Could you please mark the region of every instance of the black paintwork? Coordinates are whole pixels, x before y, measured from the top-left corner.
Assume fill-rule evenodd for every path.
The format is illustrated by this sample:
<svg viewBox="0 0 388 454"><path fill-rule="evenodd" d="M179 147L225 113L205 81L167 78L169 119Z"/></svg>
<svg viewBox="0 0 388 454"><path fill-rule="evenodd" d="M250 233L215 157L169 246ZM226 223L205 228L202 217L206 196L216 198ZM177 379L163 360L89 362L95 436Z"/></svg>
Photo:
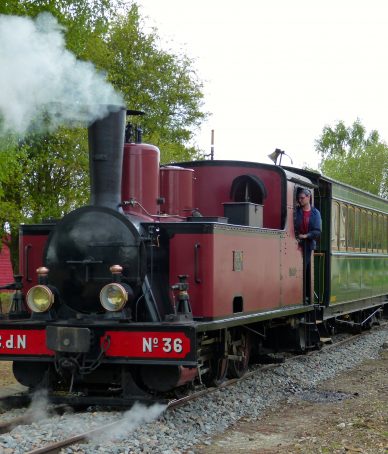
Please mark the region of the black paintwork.
<svg viewBox="0 0 388 454"><path fill-rule="evenodd" d="M109 115L102 119L96 121L88 128L89 148L89 160L91 192L91 205L104 206L114 209L118 208L121 202L121 192L122 170L126 113L126 109L118 106L111 106Z"/></svg>
<svg viewBox="0 0 388 454"><path fill-rule="evenodd" d="M85 312L101 312L102 308L99 301L99 293L102 287L108 283L112 282L112 275L109 269L111 265L120 264L123 268L123 281L136 291L144 280L146 269L145 247L139 233L133 225L125 216L110 208L89 206L78 209L65 216L50 236L44 252L44 265L49 268L49 284L57 288L60 296L65 303L76 311Z"/></svg>

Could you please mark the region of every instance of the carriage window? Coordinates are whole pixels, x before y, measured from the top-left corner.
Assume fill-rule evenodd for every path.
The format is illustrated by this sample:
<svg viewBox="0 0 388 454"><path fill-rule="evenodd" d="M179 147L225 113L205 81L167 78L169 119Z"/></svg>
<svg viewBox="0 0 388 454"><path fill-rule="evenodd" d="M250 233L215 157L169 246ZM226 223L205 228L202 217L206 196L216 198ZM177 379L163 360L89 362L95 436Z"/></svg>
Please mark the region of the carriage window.
<svg viewBox="0 0 388 454"><path fill-rule="evenodd" d="M339 249L344 250L346 247L346 234L347 214L347 206L342 204L340 206L339 228Z"/></svg>
<svg viewBox="0 0 388 454"><path fill-rule="evenodd" d="M333 202L332 205L332 215L331 236L331 245L332 249L338 249L339 226L338 222L339 216L339 205L337 202Z"/></svg>
<svg viewBox="0 0 388 454"><path fill-rule="evenodd" d="M360 250L360 239L361 231L360 227L361 219L361 210L358 208L356 208L355 211L355 229L354 242L354 246L355 250Z"/></svg>
<svg viewBox="0 0 388 454"><path fill-rule="evenodd" d="M376 219L376 214L374 213L370 213L371 223L372 233L371 231L370 246L370 250L376 251L377 238L376 237L377 230Z"/></svg>
<svg viewBox="0 0 388 454"><path fill-rule="evenodd" d="M378 214L377 216L376 214L376 250L381 252L383 248L383 220L384 218L382 214Z"/></svg>
<svg viewBox="0 0 388 454"><path fill-rule="evenodd" d="M376 213L374 213L373 216L373 250L377 252L381 250L381 223L382 217Z"/></svg>
<svg viewBox="0 0 388 454"><path fill-rule="evenodd" d="M382 244L382 248L384 252L388 252L388 215L384 215L383 220L383 227Z"/></svg>
<svg viewBox="0 0 388 454"><path fill-rule="evenodd" d="M355 208L350 206L348 208L348 217L347 238L347 249L351 250L355 248Z"/></svg>
<svg viewBox="0 0 388 454"><path fill-rule="evenodd" d="M372 213L368 211L367 216L367 249L368 251L372 251L372 239L373 235L372 224Z"/></svg>
<svg viewBox="0 0 388 454"><path fill-rule="evenodd" d="M360 232L360 246L362 251L366 251L367 247L367 213L364 209L361 212Z"/></svg>
<svg viewBox="0 0 388 454"><path fill-rule="evenodd" d="M370 231L369 244L369 249L370 251L374 251L376 246L376 239L375 237L376 233L375 214L376 213L373 213L369 212L370 223L371 233Z"/></svg>

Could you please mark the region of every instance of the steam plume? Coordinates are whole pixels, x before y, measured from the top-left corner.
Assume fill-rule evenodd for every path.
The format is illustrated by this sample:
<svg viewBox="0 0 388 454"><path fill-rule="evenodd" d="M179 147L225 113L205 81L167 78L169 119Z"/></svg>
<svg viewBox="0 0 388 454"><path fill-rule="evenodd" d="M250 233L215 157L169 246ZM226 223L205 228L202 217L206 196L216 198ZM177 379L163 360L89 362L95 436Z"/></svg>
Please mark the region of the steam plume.
<svg viewBox="0 0 388 454"><path fill-rule="evenodd" d="M13 132L23 135L30 129L54 129L60 125L76 122L89 123L106 115L108 104L122 105L123 101L121 97L96 69L91 63L78 60L71 52L66 49L63 28L50 13L42 13L34 19L24 17L0 15L0 133Z"/></svg>
<svg viewBox="0 0 388 454"><path fill-rule="evenodd" d="M37 391L33 394L31 402L29 407L28 412L31 416L31 421L38 421L44 419L48 417L47 406L48 408L48 394L47 390L42 389L42 390Z"/></svg>
<svg viewBox="0 0 388 454"><path fill-rule="evenodd" d="M129 433L133 431L140 426L157 419L163 412L166 408L166 405L154 404L150 408L138 403L136 403L131 409L124 413L122 418L115 426L92 438L93 441L105 441L118 439L127 437Z"/></svg>

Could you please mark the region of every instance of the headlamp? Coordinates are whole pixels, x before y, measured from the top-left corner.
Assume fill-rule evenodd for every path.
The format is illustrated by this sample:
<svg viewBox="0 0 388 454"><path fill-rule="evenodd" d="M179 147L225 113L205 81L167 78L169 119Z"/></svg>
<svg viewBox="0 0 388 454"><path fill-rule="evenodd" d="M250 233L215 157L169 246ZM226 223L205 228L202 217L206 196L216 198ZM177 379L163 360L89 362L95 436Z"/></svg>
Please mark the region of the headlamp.
<svg viewBox="0 0 388 454"><path fill-rule="evenodd" d="M48 311L54 303L54 295L52 291L48 287L44 285L38 285L33 287L28 291L26 299L28 307L34 312L40 313Z"/></svg>
<svg viewBox="0 0 388 454"><path fill-rule="evenodd" d="M108 311L120 311L125 305L128 300L128 294L126 290L123 285L116 283L110 283L103 287L100 293L100 301L102 306Z"/></svg>

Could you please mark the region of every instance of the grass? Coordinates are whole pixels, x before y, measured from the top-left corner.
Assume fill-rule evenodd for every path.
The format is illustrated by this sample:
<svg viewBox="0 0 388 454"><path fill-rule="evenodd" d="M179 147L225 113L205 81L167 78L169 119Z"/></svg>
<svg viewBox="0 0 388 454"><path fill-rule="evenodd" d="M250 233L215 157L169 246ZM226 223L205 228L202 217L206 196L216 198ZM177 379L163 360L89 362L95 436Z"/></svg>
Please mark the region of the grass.
<svg viewBox="0 0 388 454"><path fill-rule="evenodd" d="M7 314L9 311L11 305L14 292L0 292L0 313L5 314Z"/></svg>

